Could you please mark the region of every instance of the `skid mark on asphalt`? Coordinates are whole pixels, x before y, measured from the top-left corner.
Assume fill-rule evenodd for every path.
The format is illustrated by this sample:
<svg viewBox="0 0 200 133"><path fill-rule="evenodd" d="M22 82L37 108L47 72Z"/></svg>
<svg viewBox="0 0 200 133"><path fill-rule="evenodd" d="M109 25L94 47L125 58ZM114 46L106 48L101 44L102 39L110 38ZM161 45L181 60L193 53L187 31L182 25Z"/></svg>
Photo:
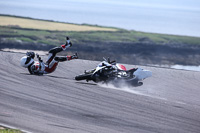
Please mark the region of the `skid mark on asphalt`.
<svg viewBox="0 0 200 133"><path fill-rule="evenodd" d="M179 101L172 101L166 98L158 96L154 96L157 94L154 94L151 88L149 88L146 90L135 89L134 87L125 86L123 87L119 87L121 88L115 87L115 86L111 84L106 84L108 85L104 84L97 84L100 86L106 88L117 90L126 92L134 94L148 97L161 100L171 102L176 103L180 105L182 105L186 104L186 103ZM152 93L147 92L149 91L152 91Z"/></svg>
<svg viewBox="0 0 200 133"><path fill-rule="evenodd" d="M156 96L155 97L152 93L152 95L146 94L147 93L141 90L136 90L132 87L126 86L122 87L118 87L120 88L113 86L115 85L109 84L105 85L107 84L97 84L100 86L106 88L118 90L123 91L130 93L137 94L135 95L140 95L149 97L163 100L167 100L167 99L162 97Z"/></svg>

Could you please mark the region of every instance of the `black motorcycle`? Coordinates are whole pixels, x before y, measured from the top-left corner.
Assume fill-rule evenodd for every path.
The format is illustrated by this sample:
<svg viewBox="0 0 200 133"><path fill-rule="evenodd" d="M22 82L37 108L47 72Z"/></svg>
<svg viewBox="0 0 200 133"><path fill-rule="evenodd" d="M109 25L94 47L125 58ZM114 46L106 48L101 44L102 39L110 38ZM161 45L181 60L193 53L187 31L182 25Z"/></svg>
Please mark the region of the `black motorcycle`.
<svg viewBox="0 0 200 133"><path fill-rule="evenodd" d="M106 60L98 64L96 68L92 70L86 71L82 74L75 77L75 78L78 82L80 80L93 81L97 83L101 82L104 83L111 83L115 85L117 85L123 83L134 86L139 86L143 85L143 83L142 81L147 78L152 76L152 72L148 70L146 70L139 68L135 68L128 70L125 69L127 68L123 65L119 64L114 61L111 62Z"/></svg>

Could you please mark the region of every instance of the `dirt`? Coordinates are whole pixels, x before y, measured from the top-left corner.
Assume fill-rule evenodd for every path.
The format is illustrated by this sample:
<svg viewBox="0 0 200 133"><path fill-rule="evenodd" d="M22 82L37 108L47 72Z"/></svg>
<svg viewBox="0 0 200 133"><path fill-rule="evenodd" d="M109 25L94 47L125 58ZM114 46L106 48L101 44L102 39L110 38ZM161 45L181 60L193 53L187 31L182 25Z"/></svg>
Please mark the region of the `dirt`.
<svg viewBox="0 0 200 133"><path fill-rule="evenodd" d="M0 126L0 130L6 129L4 127Z"/></svg>

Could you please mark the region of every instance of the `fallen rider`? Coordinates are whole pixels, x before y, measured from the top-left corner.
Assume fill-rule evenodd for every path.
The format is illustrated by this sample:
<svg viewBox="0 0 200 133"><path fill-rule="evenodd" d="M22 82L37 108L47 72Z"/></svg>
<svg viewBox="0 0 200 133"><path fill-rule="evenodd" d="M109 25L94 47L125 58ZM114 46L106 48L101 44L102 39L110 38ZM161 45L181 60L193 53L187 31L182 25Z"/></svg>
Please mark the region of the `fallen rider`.
<svg viewBox="0 0 200 133"><path fill-rule="evenodd" d="M72 46L72 44L69 38L67 36L66 38L66 42L65 44L60 46L61 47L56 47L49 50L49 55L47 61L44 63L40 56L37 53L36 55L38 59L38 61L36 61L34 60L35 56L35 53L33 52L27 52L25 56L21 58L20 63L22 67L28 68L28 70L30 74L41 75L51 73L56 69L59 62L69 61L73 59L77 59L78 58L77 53L71 56L56 56L56 54L67 49L68 48Z"/></svg>

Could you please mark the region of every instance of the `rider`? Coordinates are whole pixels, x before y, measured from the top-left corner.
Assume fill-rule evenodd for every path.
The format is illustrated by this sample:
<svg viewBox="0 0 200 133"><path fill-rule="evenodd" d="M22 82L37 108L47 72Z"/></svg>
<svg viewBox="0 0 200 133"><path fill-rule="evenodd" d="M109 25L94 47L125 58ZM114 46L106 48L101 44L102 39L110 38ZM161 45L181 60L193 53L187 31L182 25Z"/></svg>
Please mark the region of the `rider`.
<svg viewBox="0 0 200 133"><path fill-rule="evenodd" d="M59 46L61 47L56 47L49 50L49 55L47 60L45 64L41 58L38 54L36 54L38 59L38 61L34 61L35 53L33 52L28 52L27 51L26 56L22 57L20 63L22 67L28 68L29 73L31 74L40 75L47 74L53 72L56 68L59 62L68 61L73 59L77 59L78 58L77 53L71 56L56 56L56 54L67 49L67 48L72 46L72 44L69 38L67 36L66 39L66 44Z"/></svg>

